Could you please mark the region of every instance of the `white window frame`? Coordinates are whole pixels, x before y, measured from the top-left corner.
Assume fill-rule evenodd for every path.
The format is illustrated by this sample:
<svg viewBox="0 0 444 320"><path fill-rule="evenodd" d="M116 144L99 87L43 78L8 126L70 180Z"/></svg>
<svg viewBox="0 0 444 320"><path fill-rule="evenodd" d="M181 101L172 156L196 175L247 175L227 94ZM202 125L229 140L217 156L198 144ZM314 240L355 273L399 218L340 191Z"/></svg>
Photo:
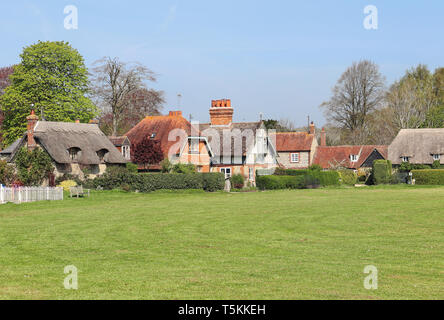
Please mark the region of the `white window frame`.
<svg viewBox="0 0 444 320"><path fill-rule="evenodd" d="M359 155L351 154L350 157L350 161L353 162L357 162L359 159Z"/></svg>
<svg viewBox="0 0 444 320"><path fill-rule="evenodd" d="M220 172L223 173L224 173L225 177L225 179L229 179L232 175L231 168L227 167L223 167L225 168L220 168Z"/></svg>
<svg viewBox="0 0 444 320"><path fill-rule="evenodd" d="M123 157L126 159L130 159L130 146L128 145L123 145L121 148L121 152Z"/></svg>
<svg viewBox="0 0 444 320"><path fill-rule="evenodd" d="M192 154L198 154L199 152L199 141L200 140L191 138L190 140L189 147L189 153Z"/></svg>
<svg viewBox="0 0 444 320"><path fill-rule="evenodd" d="M441 155L439 154L434 154L432 155L433 157L434 162L435 161L439 161L441 159Z"/></svg>
<svg viewBox="0 0 444 320"><path fill-rule="evenodd" d="M402 156L401 158L402 162L406 163L409 162L410 158L411 157L406 156Z"/></svg>
<svg viewBox="0 0 444 320"><path fill-rule="evenodd" d="M300 153L291 153L290 156L290 162L293 163L299 163L300 161ZM292 157L294 156L298 157L295 159Z"/></svg>

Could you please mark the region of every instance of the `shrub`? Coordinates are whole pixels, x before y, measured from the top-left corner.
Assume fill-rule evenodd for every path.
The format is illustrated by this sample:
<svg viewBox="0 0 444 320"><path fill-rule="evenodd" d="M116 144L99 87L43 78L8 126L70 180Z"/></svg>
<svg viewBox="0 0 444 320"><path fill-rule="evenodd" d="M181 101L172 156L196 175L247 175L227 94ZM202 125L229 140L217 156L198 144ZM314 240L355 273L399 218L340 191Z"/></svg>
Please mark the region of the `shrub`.
<svg viewBox="0 0 444 320"><path fill-rule="evenodd" d="M390 161L388 160L375 160L373 163L372 176L373 174L373 182L375 185L382 184L389 184L391 179L392 173L392 165Z"/></svg>
<svg viewBox="0 0 444 320"><path fill-rule="evenodd" d="M32 151L29 151L24 147L20 149L15 158L15 163L17 170L17 175L19 180L26 186L40 186L43 182L54 169L51 158L49 156L44 150L40 148L36 148Z"/></svg>
<svg viewBox="0 0 444 320"><path fill-rule="evenodd" d="M118 188L122 188L126 185L130 186L130 190L137 190L141 192L149 192L162 189L169 189L173 190L178 189L202 189L206 191L210 191L223 190L225 181L223 173L203 173L181 174L134 174L127 172L112 173L107 173L88 182L90 188L102 188L108 190Z"/></svg>
<svg viewBox="0 0 444 320"><path fill-rule="evenodd" d="M243 175L239 174L236 174L231 177L231 183L234 188L238 189L242 189L244 186L244 179Z"/></svg>
<svg viewBox="0 0 444 320"><path fill-rule="evenodd" d="M311 164L308 168L309 170L314 171L321 171L322 169L322 167L321 166L317 164L313 164L312 166Z"/></svg>
<svg viewBox="0 0 444 320"><path fill-rule="evenodd" d="M401 172L409 172L412 170L416 170L429 169L433 168L431 166L422 164L412 164L408 162L402 162L399 168L400 173Z"/></svg>
<svg viewBox="0 0 444 320"><path fill-rule="evenodd" d="M311 176L312 178L317 180L320 185L324 186L339 185L339 172L331 170L329 171L323 171L304 169L281 169L275 172L275 175L279 175L302 176Z"/></svg>
<svg viewBox="0 0 444 320"><path fill-rule="evenodd" d="M357 183L358 179L357 174L352 170L343 169L338 171L340 175L342 183L348 185L354 185ZM365 176L364 177L365 179Z"/></svg>
<svg viewBox="0 0 444 320"><path fill-rule="evenodd" d="M307 187L307 182L305 176L294 176L270 175L268 176L261 176L257 177L256 182L258 188L262 190L268 190L289 189L302 189Z"/></svg>
<svg viewBox="0 0 444 320"><path fill-rule="evenodd" d="M164 173L170 173L172 171L172 167L173 167L169 159L167 158L166 158L160 162L161 168L161 172Z"/></svg>
<svg viewBox="0 0 444 320"><path fill-rule="evenodd" d="M172 166L172 172L177 173L181 173L185 174L196 173L196 167L192 164L185 164L179 163Z"/></svg>
<svg viewBox="0 0 444 320"><path fill-rule="evenodd" d="M128 172L136 174L137 172L138 174L138 166L136 164L129 162L127 163L126 164L126 168L128 171Z"/></svg>
<svg viewBox="0 0 444 320"><path fill-rule="evenodd" d="M415 183L419 185L444 185L444 169L425 169L421 170L412 170L412 178L415 179Z"/></svg>
<svg viewBox="0 0 444 320"><path fill-rule="evenodd" d="M16 179L15 174L15 169L13 165L9 164L5 161L0 161L0 184L8 186L12 184L15 180Z"/></svg>
<svg viewBox="0 0 444 320"><path fill-rule="evenodd" d="M66 181L62 181L59 185L56 186L59 187L63 187L64 191L69 191L71 186L72 187L77 186L77 185L76 181L72 180L64 180Z"/></svg>

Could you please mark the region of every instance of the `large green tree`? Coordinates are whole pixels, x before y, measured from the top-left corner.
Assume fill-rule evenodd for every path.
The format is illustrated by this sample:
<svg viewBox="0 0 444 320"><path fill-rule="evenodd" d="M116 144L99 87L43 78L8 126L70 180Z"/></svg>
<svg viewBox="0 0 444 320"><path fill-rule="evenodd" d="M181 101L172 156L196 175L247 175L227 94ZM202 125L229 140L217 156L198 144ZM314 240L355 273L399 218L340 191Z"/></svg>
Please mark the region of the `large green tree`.
<svg viewBox="0 0 444 320"><path fill-rule="evenodd" d="M87 122L98 114L98 109L88 97L89 92L88 73L84 60L77 50L73 48L66 42L40 42L25 48L20 56L22 61L14 68L14 72L10 77L11 85L7 87L4 94L0 99L0 106L4 116L2 128L5 144L9 144L22 135L26 130L26 118L33 107L39 116L43 116L45 120L71 122L77 119L83 122Z"/></svg>

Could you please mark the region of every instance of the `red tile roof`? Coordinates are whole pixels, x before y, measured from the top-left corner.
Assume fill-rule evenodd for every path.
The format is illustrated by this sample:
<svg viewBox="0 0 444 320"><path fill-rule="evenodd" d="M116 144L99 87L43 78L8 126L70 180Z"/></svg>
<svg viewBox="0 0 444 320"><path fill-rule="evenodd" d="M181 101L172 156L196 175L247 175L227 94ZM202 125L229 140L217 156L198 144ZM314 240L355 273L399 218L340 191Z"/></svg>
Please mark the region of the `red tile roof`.
<svg viewBox="0 0 444 320"><path fill-rule="evenodd" d="M275 134L276 138L276 148L277 152L306 151L310 151L313 143L314 135L306 132L280 132Z"/></svg>
<svg viewBox="0 0 444 320"><path fill-rule="evenodd" d="M129 132L125 134L130 140L131 144L136 145L144 139L149 138L154 134L155 134L154 140L159 140L163 152L166 158L168 155L169 149L181 139L177 136L174 141L168 141L170 132L175 129L182 129L186 133L185 137L191 136L191 124L179 113L170 113L170 115L162 116L149 116L145 118L129 131ZM179 146L177 145L173 151L175 153L179 152ZM195 134L193 131L193 135L199 135L197 129Z"/></svg>
<svg viewBox="0 0 444 320"><path fill-rule="evenodd" d="M372 145L358 145L356 146L318 146L313 160L313 164L317 164L326 169L339 166L347 168L354 169L360 168L375 149L387 160L388 146ZM359 155L358 161L352 162L349 155Z"/></svg>

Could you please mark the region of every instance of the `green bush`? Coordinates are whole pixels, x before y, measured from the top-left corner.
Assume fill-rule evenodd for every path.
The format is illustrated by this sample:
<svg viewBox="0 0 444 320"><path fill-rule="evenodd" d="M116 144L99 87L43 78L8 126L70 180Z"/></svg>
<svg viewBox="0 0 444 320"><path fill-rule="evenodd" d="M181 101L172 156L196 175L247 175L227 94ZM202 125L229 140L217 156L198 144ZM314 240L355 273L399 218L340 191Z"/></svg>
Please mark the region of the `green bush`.
<svg viewBox="0 0 444 320"><path fill-rule="evenodd" d="M196 173L196 169L195 165L191 164L185 164L179 163L172 166L172 172L174 173L178 173L187 174Z"/></svg>
<svg viewBox="0 0 444 320"><path fill-rule="evenodd" d="M27 148L23 147L18 152L15 158L15 163L17 170L17 175L20 182L27 186L40 186L47 177L48 179L48 175L54 171L54 167L51 159L49 155L44 150L40 148L36 148L32 151L28 151Z"/></svg>
<svg viewBox="0 0 444 320"><path fill-rule="evenodd" d="M342 183L348 185L354 185L357 183L358 179L357 175L353 170L349 170L345 169L344 170L340 170L338 171L340 175ZM365 179L365 176L364 177Z"/></svg>
<svg viewBox="0 0 444 320"><path fill-rule="evenodd" d="M373 163L372 176L373 174L373 182L375 185L382 184L389 184L391 180L392 172L392 165L390 161L388 160L375 160Z"/></svg>
<svg viewBox="0 0 444 320"><path fill-rule="evenodd" d="M3 185L8 186L12 184L14 182L15 178L15 169L13 165L9 164L5 161L0 161L0 184Z"/></svg>
<svg viewBox="0 0 444 320"><path fill-rule="evenodd" d="M425 169L421 170L412 170L412 178L415 179L415 183L419 185L444 185L444 169Z"/></svg>
<svg viewBox="0 0 444 320"><path fill-rule="evenodd" d="M293 176L271 175L267 176L260 176L256 178L256 182L257 186L260 190L267 190L290 189L302 189L307 188L310 182L310 186L316 185L311 181L311 177L307 176Z"/></svg>
<svg viewBox="0 0 444 320"><path fill-rule="evenodd" d="M332 170L326 171L322 171L315 169L281 169L275 171L274 175L278 176L282 175L297 176L309 176L313 179L318 181L321 186L326 186L339 185L340 183L339 181L340 177L338 172Z"/></svg>
<svg viewBox="0 0 444 320"><path fill-rule="evenodd" d="M138 166L136 164L129 162L127 163L126 164L126 169L129 171L127 172L134 173L138 173Z"/></svg>
<svg viewBox="0 0 444 320"><path fill-rule="evenodd" d="M106 190L110 190L122 187L128 185L132 191L149 192L162 189L168 189L172 190L183 189L202 189L208 191L224 190L224 175L221 173L214 173L170 174L135 174L123 171L120 172L105 173L105 174L85 183L84 185L94 189L101 188Z"/></svg>
<svg viewBox="0 0 444 320"><path fill-rule="evenodd" d="M243 175L239 174L236 174L231 177L231 183L234 188L238 189L242 189L244 186L244 179Z"/></svg>
<svg viewBox="0 0 444 320"><path fill-rule="evenodd" d="M409 172L412 170L418 170L429 169L433 168L429 165L419 164L412 164L408 162L402 162L399 168L400 173L401 172Z"/></svg>

